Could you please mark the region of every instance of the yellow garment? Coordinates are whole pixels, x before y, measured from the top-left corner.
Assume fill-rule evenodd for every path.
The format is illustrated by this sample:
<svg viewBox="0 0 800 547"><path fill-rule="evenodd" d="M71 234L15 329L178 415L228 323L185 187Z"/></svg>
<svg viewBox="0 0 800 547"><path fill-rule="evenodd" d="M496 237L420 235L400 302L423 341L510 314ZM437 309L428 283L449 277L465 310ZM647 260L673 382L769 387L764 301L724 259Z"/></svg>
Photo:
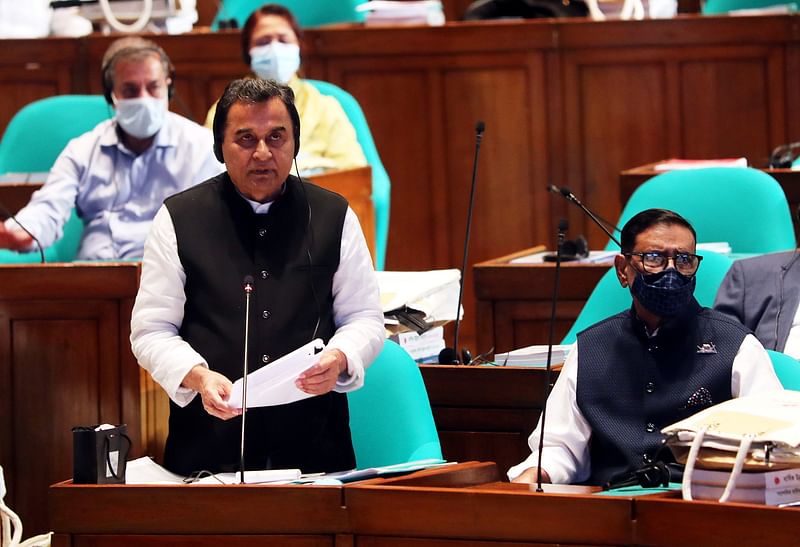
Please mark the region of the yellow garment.
<svg viewBox="0 0 800 547"><path fill-rule="evenodd" d="M299 170L304 174L328 169L344 169L365 166L367 162L362 149L357 140L355 130L340 104L334 97L323 95L312 85L294 76L289 83L295 94L295 103L300 116L301 128L300 149L297 160ZM216 102L209 111L205 123L206 127L212 128L214 114L216 107Z"/></svg>

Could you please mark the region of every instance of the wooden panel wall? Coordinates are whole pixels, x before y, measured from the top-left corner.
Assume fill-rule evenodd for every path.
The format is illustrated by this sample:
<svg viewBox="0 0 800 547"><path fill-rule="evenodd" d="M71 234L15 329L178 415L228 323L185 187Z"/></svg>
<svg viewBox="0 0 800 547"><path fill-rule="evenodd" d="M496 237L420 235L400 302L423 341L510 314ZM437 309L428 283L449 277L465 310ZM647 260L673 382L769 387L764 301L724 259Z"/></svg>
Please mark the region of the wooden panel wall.
<svg viewBox="0 0 800 547"><path fill-rule="evenodd" d="M438 28L341 26L307 31L303 54L304 74L341 85L359 99L392 182L392 210L386 268L398 270L460 267L477 121L487 122L478 169L477 199L469 258L471 264L541 243L553 245L557 218L570 219L570 239L584 233L594 248L605 246L606 236L589 224L580 211L545 190L548 184L567 185L594 211L613 221L621 212L618 177L621 170L672 156L691 157L747 156L758 167L776 145L800 138L800 62L800 24L794 16L742 17L686 17L670 20L593 22L581 20L550 20L453 23ZM49 90L99 93L99 63L110 37L92 37L78 40L6 41L8 47L0 52L0 90L8 91L0 101L0 124L22 103ZM228 79L247 73L240 57L237 31L154 37L170 54L178 72L172 109L201 121ZM466 277L464 340L475 339L475 312L470 272ZM34 73L50 87L23 86L14 99L19 77L31 63L51 67ZM73 75L65 68L71 64L79 68Z"/></svg>

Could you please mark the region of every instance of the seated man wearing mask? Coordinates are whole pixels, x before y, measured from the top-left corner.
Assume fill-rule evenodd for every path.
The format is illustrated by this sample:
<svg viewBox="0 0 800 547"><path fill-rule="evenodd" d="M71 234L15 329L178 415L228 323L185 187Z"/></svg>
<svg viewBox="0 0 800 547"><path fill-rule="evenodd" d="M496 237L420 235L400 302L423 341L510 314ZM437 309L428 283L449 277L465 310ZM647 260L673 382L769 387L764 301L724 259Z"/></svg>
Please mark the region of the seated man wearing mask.
<svg viewBox="0 0 800 547"><path fill-rule="evenodd" d="M735 261L720 286L714 304L714 309L739 321L745 326L753 331L755 335L766 348L785 353L800 360L800 294L800 252L796 250L787 252L769 254Z"/></svg>
<svg viewBox="0 0 800 547"><path fill-rule="evenodd" d="M106 99L116 112L114 118L100 123L92 130L72 140L58 157L43 187L32 195L31 202L16 215L20 225L28 229L45 248L61 237L64 225L75 207L85 226L77 257L82 260L138 258L142 256L144 241L153 218L165 198L221 172L225 169L213 156L213 134L207 129L168 110L169 95L172 88L172 65L164 50L151 41L136 37L116 40L105 53L102 64L102 83ZM4 225L0 224L0 247L20 251L34 249L33 239L10 218Z"/></svg>
<svg viewBox="0 0 800 547"><path fill-rule="evenodd" d="M671 453L662 447L661 429L712 405L736 397L762 391L782 389L767 354L756 338L736 321L699 305L693 297L700 257L695 254L696 234L691 225L675 212L653 208L634 215L621 232L622 253L615 258L615 268L621 286L631 288L633 307L594 325L578 334L576 345L569 354L549 398L542 464L544 482L604 484L621 474L656 461L672 462ZM511 481L536 483L540 422L528 440L533 454L507 472Z"/></svg>
<svg viewBox="0 0 800 547"><path fill-rule="evenodd" d="M295 96L295 104L300 116L303 132L301 136L300 151L296 159L301 173L308 174L329 169L345 169L364 166L368 163L357 140L356 132L340 104L335 98L321 94L313 85L299 78L297 72L300 66L300 41L302 32L296 19L287 8L276 4L266 4L250 15L243 27L241 35L242 53L244 61L257 76L291 86ZM209 111L205 125L212 128L215 105Z"/></svg>

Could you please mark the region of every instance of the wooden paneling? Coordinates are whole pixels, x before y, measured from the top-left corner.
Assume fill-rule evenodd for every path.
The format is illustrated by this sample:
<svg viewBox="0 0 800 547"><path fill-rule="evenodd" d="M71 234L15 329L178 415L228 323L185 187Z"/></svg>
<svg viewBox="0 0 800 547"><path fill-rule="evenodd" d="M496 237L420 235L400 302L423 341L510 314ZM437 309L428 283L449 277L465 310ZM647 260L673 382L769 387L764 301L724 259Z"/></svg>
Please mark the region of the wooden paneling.
<svg viewBox="0 0 800 547"><path fill-rule="evenodd" d="M128 339L131 306L138 286L138 264L108 264L94 265L0 266L0 398L3 412L0 416L0 455L9 489L8 503L22 517L27 535L48 531L46 494L48 485L72 476L72 426L103 423L126 423L133 443L132 456L141 455L147 432L141 429L140 400L146 400L147 394L140 388L138 367L131 354Z"/></svg>

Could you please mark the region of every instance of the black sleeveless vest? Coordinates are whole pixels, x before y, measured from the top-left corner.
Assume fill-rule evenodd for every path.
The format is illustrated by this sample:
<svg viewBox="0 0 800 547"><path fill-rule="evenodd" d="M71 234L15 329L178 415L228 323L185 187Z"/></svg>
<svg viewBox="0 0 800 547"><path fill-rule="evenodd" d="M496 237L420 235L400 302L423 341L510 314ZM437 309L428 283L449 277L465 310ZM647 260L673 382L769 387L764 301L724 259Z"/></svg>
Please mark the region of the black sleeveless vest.
<svg viewBox="0 0 800 547"><path fill-rule="evenodd" d="M226 172L164 201L175 227L179 257L186 273L184 317L178 333L207 360L209 367L234 381L242 376L245 300L242 281L249 275L256 279L250 310L249 372L255 371L311 340L316 326L316 336L327 342L334 333L332 282L339 263L342 230L348 203L338 195L290 176L280 197L274 201L267 214L257 215L238 193ZM334 471L355 467L346 395L334 392L285 405L247 410L244 465L248 469L299 468L304 472ZM206 414L199 396L183 409L171 402L169 432L165 452L165 466L175 473L186 474L199 470L230 471L238 469L241 417L223 421Z"/></svg>
<svg viewBox="0 0 800 547"><path fill-rule="evenodd" d="M732 363L748 330L737 322L707 308L701 308L694 299L684 313L665 322L654 337L648 339L643 323L636 318L633 308L600 322L578 334L578 349L577 404L593 430L590 445L591 473L587 484L603 484L619 473L656 461L673 462L671 453L663 444L662 428L696 413L706 407L730 399Z"/></svg>

